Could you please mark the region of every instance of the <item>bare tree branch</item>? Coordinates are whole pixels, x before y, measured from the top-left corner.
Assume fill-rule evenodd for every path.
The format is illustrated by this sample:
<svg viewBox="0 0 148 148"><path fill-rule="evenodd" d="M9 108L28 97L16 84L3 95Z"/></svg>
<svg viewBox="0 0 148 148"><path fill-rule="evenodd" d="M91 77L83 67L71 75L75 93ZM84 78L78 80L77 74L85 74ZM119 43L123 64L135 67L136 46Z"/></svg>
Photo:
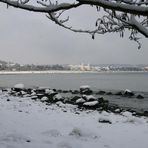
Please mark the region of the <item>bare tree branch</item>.
<svg viewBox="0 0 148 148"><path fill-rule="evenodd" d="M54 0L0 0L0 3L4 3L8 6L12 6L13 7L18 8L29 11L44 13L46 13L48 18L49 19L54 22L58 25L73 32L86 33L91 35L94 40L96 34L115 33L119 33L120 37L123 37L124 35L125 30L129 30L130 34L129 39L137 42L139 46L138 48L142 46L141 45L139 41L139 34L141 34L147 38L148 38L148 0L73 0L73 2L67 1L69 2L62 2ZM96 13L99 17L97 18L93 29L83 29L85 28L79 29L75 29L73 24L72 27L67 25L69 21L69 16L65 19L62 18L62 15L65 11L70 10L74 8L77 8L84 5L93 6L95 6L93 8L97 10Z"/></svg>
<svg viewBox="0 0 148 148"><path fill-rule="evenodd" d="M33 5L25 4L29 2L29 0L24 1L24 3L18 1L6 0L0 0L0 2L1 2L13 7L22 9L35 12L48 13L50 13L62 10L66 10L78 7L82 4L78 3L72 3L74 4L68 3L54 4L50 5L47 7L40 7Z"/></svg>
<svg viewBox="0 0 148 148"><path fill-rule="evenodd" d="M124 0L77 0L79 3L84 4L90 5L94 5L102 7L106 9L110 9L112 10L124 12L138 15L148 16L148 7L146 6L147 7L143 6L138 6L138 4L146 4L144 5L148 4L148 2L147 1L142 3L128 3Z"/></svg>

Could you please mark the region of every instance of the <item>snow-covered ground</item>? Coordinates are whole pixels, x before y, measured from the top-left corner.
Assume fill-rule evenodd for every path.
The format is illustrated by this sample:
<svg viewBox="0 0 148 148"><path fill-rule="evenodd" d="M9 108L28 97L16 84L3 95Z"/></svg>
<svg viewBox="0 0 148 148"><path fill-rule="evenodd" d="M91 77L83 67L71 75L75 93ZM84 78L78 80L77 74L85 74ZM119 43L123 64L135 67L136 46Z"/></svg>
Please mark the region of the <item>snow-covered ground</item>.
<svg viewBox="0 0 148 148"><path fill-rule="evenodd" d="M94 111L86 110L88 111L79 111L76 106L65 104L58 102L55 104L50 105L46 105L39 101L34 101L29 98L22 98L9 96L8 93L0 92L0 148L148 148L148 118L144 117L134 117L131 113L127 112L123 112L122 115L112 114L114 113L108 113L104 111L101 113ZM107 121L107 123L101 123L101 121Z"/></svg>
<svg viewBox="0 0 148 148"><path fill-rule="evenodd" d="M47 71L0 71L0 75L3 74L7 75L7 74L11 75L10 74L14 75L12 74L50 74L61 73L65 73L63 74L67 73L71 74L72 73L96 73L99 71L79 71L65 70L49 70Z"/></svg>

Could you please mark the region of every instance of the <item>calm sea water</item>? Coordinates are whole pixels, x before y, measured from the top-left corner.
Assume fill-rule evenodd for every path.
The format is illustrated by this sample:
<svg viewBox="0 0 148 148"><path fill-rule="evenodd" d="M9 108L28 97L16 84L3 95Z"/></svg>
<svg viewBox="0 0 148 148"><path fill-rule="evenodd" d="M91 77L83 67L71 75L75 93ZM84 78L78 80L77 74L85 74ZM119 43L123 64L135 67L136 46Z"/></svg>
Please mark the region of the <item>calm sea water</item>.
<svg viewBox="0 0 148 148"><path fill-rule="evenodd" d="M22 83L27 87L42 86L59 89L79 89L79 86L84 85L89 85L94 89L116 90L120 90L129 89L135 91L144 91L148 92L148 73L142 72L132 73L128 72L130 73L73 73L75 74L69 73L65 73L37 74L18 74L4 75L0 75L0 87L12 87L16 84L18 83Z"/></svg>

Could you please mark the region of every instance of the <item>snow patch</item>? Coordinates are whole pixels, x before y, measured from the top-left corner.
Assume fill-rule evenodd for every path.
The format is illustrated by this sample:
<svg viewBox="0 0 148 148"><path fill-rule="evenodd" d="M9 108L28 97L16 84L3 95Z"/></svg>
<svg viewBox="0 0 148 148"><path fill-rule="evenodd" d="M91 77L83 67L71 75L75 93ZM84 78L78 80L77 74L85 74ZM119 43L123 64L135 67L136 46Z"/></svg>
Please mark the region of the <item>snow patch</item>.
<svg viewBox="0 0 148 148"><path fill-rule="evenodd" d="M86 106L90 106L90 107L94 106L98 104L98 101L92 101L90 102L86 102L82 105Z"/></svg>
<svg viewBox="0 0 148 148"><path fill-rule="evenodd" d="M41 98L41 101L47 101L48 99L49 98L45 96Z"/></svg>
<svg viewBox="0 0 148 148"><path fill-rule="evenodd" d="M100 118L99 116L98 122L103 123L107 123L111 124L112 122L112 121L109 116L101 116Z"/></svg>
<svg viewBox="0 0 148 148"><path fill-rule="evenodd" d="M84 85L80 86L80 89L90 89L90 86L88 85Z"/></svg>
<svg viewBox="0 0 148 148"><path fill-rule="evenodd" d="M53 100L58 100L56 101L60 100L63 100L64 98L59 94L57 94L53 96Z"/></svg>
<svg viewBox="0 0 148 148"><path fill-rule="evenodd" d="M132 91L128 89L125 89L124 93L125 92L131 93Z"/></svg>
<svg viewBox="0 0 148 148"><path fill-rule="evenodd" d="M51 89L45 89L45 93L50 95L51 94L55 93L56 92Z"/></svg>
<svg viewBox="0 0 148 148"><path fill-rule="evenodd" d="M81 97L86 98L87 101L92 101L97 100L96 97L95 97L92 95L84 95Z"/></svg>
<svg viewBox="0 0 148 148"><path fill-rule="evenodd" d="M82 103L84 103L86 101L82 98L80 98L76 100L76 102L77 104Z"/></svg>

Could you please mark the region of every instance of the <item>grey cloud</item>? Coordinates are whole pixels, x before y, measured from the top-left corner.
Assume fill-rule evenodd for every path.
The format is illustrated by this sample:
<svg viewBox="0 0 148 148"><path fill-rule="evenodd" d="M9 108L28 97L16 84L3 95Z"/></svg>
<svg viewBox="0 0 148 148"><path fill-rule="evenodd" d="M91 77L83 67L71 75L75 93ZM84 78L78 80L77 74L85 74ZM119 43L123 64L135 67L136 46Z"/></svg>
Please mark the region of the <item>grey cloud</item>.
<svg viewBox="0 0 148 148"><path fill-rule="evenodd" d="M51 64L57 64L72 63L77 64L82 62L87 63L99 64L106 63L125 63L133 64L144 63L148 63L147 54L148 56L147 44L147 40L142 38L142 49L140 50L137 49L137 45L134 43L129 41L126 36L124 39L119 38L119 35L115 34L104 35L98 35L95 40L92 40L90 35L84 34L80 34L71 32L60 27L49 21L44 15L27 12L18 10L11 8L7 10L2 5L0 11L0 17L1 21L0 26L0 59L4 60L17 62L24 63ZM81 22L80 22L83 17L79 9L76 16L71 12L73 20L70 24L75 22L75 26L81 26L83 22L85 27L88 18L95 13L93 12L87 12L88 16ZM91 18L89 21L92 22Z"/></svg>

